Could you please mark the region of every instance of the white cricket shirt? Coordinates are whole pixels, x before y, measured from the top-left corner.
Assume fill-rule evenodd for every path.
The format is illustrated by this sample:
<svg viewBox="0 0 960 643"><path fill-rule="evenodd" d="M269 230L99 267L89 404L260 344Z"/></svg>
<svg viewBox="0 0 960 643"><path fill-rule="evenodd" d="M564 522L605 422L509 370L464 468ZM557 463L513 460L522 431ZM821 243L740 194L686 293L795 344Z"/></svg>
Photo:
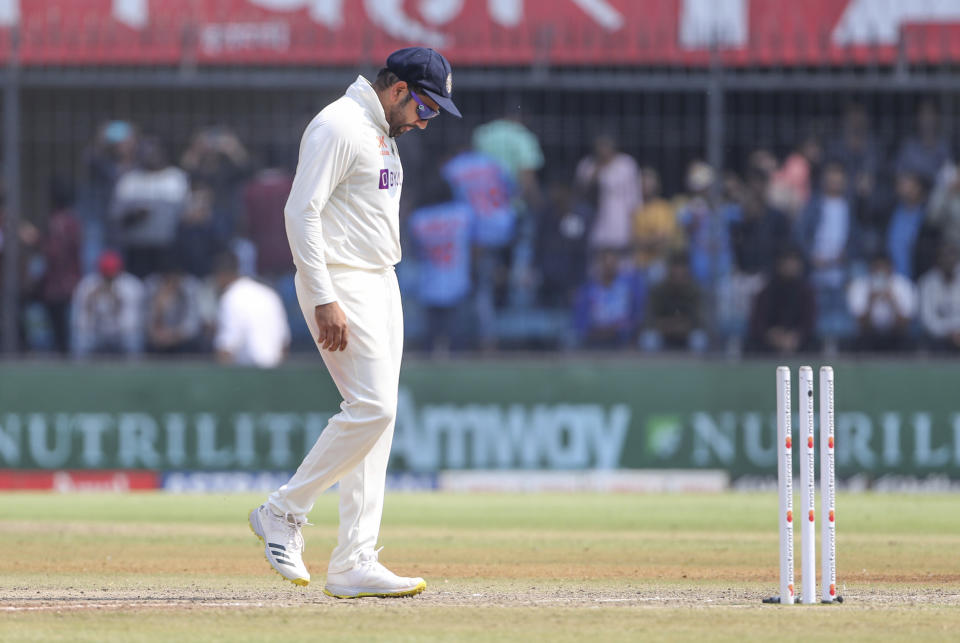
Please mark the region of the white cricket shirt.
<svg viewBox="0 0 960 643"><path fill-rule="evenodd" d="M328 265L339 265L363 269L380 269L395 265L401 258L399 231L399 204L403 177L402 168L395 141L388 136L389 127L379 98L369 82L360 75L343 96L323 109L308 125L301 141L297 170L285 210L286 230L296 268L310 304L314 306L337 300L331 284Z"/></svg>
<svg viewBox="0 0 960 643"><path fill-rule="evenodd" d="M214 341L215 349L231 354L234 364L267 368L275 367L281 363L290 340L290 331L285 311L281 299L271 288L247 277L238 277L224 292L220 300L217 318L217 331Z"/></svg>

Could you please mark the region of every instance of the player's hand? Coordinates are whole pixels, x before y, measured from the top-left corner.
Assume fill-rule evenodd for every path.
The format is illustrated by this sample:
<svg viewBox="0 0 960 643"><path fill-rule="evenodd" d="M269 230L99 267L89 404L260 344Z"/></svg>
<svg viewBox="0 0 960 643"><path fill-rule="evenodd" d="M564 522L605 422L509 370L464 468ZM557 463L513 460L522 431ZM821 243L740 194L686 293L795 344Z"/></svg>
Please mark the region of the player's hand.
<svg viewBox="0 0 960 643"><path fill-rule="evenodd" d="M315 306L315 318L319 331L316 340L319 347L323 350L343 351L347 345L348 330L346 316L336 301L331 303Z"/></svg>

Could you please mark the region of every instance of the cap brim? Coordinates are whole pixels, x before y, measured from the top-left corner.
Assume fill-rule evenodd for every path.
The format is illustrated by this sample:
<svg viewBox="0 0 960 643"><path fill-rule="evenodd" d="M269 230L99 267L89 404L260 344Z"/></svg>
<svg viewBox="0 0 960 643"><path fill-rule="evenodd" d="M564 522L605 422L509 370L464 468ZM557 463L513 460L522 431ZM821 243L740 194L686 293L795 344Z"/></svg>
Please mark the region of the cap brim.
<svg viewBox="0 0 960 643"><path fill-rule="evenodd" d="M440 106L442 110L449 113L458 118L462 118L461 114L452 100L427 89L422 90L435 101Z"/></svg>

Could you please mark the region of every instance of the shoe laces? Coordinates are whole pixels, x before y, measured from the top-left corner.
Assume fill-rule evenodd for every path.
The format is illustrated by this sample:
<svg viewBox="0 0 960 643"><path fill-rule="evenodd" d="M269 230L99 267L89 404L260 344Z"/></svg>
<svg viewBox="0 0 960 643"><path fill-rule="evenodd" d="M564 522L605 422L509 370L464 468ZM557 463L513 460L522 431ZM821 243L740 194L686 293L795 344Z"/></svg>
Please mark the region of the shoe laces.
<svg viewBox="0 0 960 643"><path fill-rule="evenodd" d="M286 529L287 539L287 544L293 544L298 551L305 551L305 542L303 538L301 530L303 526L314 526L305 519L298 519L293 513L288 513L282 516L274 515L274 517L284 525Z"/></svg>
<svg viewBox="0 0 960 643"><path fill-rule="evenodd" d="M384 547L382 546L372 552L367 552L361 553L358 561L361 566L379 566L380 564L378 558L380 553Z"/></svg>

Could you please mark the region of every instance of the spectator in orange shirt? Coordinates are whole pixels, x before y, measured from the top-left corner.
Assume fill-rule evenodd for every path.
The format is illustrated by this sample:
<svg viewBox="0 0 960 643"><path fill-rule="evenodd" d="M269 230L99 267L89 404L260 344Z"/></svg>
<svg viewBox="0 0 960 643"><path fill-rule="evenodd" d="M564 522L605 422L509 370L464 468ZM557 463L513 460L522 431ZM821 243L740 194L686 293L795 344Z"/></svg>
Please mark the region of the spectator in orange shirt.
<svg viewBox="0 0 960 643"><path fill-rule="evenodd" d="M669 253L683 246L683 232L677 223L675 205L661 196L661 183L658 171L651 167L641 168L642 204L635 211L633 217L633 241L635 252L635 262L639 269L647 271L650 277L662 276L666 269L666 264Z"/></svg>

